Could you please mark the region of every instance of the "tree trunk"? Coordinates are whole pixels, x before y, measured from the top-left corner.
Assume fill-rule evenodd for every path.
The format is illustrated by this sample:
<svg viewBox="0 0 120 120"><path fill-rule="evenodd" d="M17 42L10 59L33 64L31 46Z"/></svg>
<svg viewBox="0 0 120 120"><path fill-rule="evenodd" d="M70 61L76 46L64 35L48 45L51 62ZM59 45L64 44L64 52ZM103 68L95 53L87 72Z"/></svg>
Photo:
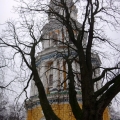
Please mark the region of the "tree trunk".
<svg viewBox="0 0 120 120"><path fill-rule="evenodd" d="M84 109L83 111L82 120L103 120L103 114L101 114L98 112L96 111L98 110L92 109Z"/></svg>
<svg viewBox="0 0 120 120"><path fill-rule="evenodd" d="M45 117L46 119L47 120L60 120L57 115L56 115L52 109L51 105L50 105L45 92L44 87L42 83L37 70L36 66L35 62L36 63L34 55L35 55L35 48L34 45L31 51L31 61L32 59L31 63L32 67L32 71L34 76L35 85L36 85L38 90L40 103Z"/></svg>
<svg viewBox="0 0 120 120"><path fill-rule="evenodd" d="M73 113L75 118L77 119L75 120L81 120L82 116L82 111L77 101L75 87L74 83L75 85L74 79L74 75L72 71L72 65L71 64L73 63L68 63L68 73L69 79L68 77L69 81L69 102Z"/></svg>

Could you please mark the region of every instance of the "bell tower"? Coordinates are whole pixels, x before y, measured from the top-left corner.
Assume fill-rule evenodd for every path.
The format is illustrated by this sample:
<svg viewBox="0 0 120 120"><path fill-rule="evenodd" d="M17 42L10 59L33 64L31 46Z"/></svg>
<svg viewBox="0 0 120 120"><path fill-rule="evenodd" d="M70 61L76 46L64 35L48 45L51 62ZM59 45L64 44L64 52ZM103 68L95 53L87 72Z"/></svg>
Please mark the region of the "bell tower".
<svg viewBox="0 0 120 120"><path fill-rule="evenodd" d="M62 0L55 0L57 2L53 3L54 0L53 0L51 0L49 7L49 12L50 10L48 17L49 22L43 27L43 31L42 36L43 37L42 44L42 51L38 53L38 55L36 58L36 65L38 69L39 75L44 86L48 100L51 105L53 110L58 117L62 120L75 120L75 119L70 106L69 104L68 85L67 75L68 67L64 59L63 58L68 55L68 50L66 44L66 42L70 46L74 47L70 39L66 28L59 20L56 16L52 14L52 10L53 11L62 15L65 16L65 12L60 5L60 1ZM27 111L27 120L45 120L45 117L42 111L42 110L39 99L38 98L38 92L36 87L34 81L31 81L31 85L30 98L26 105ZM80 106L82 106L82 99L80 86L80 82L79 82L81 78L80 75L80 67L76 61L74 61L72 65L72 68L75 73L75 87L77 94L77 99ZM78 11L75 5L74 4L73 0L66 0L66 3L69 8L71 18L75 21L78 28L79 28L80 30L82 25L77 21L77 11ZM93 53L92 58L94 62L94 64L93 62L94 67L100 66L101 63L98 55ZM87 32L86 34L85 32L83 46L84 44L85 46L87 37ZM100 71L96 69L96 74L92 77L98 76ZM71 56L73 56L76 54L74 50L71 51ZM96 88L94 89L99 89L100 87L100 83L98 83ZM77 37L77 32L75 31L74 31L76 35ZM106 117L104 120L108 120Z"/></svg>

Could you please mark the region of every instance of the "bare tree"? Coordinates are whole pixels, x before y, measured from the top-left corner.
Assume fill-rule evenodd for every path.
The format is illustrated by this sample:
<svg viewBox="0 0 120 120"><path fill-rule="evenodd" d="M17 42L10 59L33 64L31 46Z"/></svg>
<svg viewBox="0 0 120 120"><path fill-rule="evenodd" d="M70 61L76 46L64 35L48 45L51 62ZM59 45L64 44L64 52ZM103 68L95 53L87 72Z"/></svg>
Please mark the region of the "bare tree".
<svg viewBox="0 0 120 120"><path fill-rule="evenodd" d="M115 66L106 68L101 66L97 66L93 69L92 60L92 48L94 48L94 44L102 42L102 43L107 44L111 46L115 49L118 50L115 45L115 44L110 41L105 35L103 31L101 26L98 25L99 23L113 26L116 30L119 25L119 5L120 3L116 0L117 1L110 0L112 1L102 0L90 0L80 1L81 5L79 9L83 10L82 15L81 26L78 26L77 22L72 18L71 14L71 10L74 4L71 0L71 4L69 4L69 1L61 0L52 0L50 5L43 3L40 1L34 1L35 4L28 4L22 1L26 7L21 7L23 8L19 10L22 14L22 21L17 22L14 25L14 22L8 22L8 28L5 32L5 35L1 37L2 46L3 45L11 47L15 51L14 55L19 54L21 55L21 68L24 69L22 66L26 65L31 72L31 74L24 90L25 90L29 84L32 77L38 90L40 102L46 119L49 120L59 120L58 116L56 116L51 107L47 99L45 91L37 70L36 63L36 51L39 47L41 40L49 40L42 36L42 30L40 26L36 24L32 16L32 20L26 18L26 14L30 13L34 14L35 12L39 13L43 12L48 14L51 18L49 19L57 20L57 22L65 27L67 31L69 39L75 47L71 47L70 42L62 44L67 45L67 52L68 52L67 56L63 55L63 57L68 66L68 71L67 71L69 82L69 100L73 114L77 120L102 120L103 113L105 109L109 104L114 97L119 93L120 89L120 76L119 71L120 67L117 62ZM74 80L75 73L72 68L72 63L75 59L80 67L80 73L81 78L80 82L81 86L80 86L82 93L82 108L80 108L76 98L76 94ZM106 83L99 89L95 91L94 88L96 82L103 80L103 82L106 78ZM101 75L98 76L93 79L93 75L96 69L101 69ZM88 34L87 39L85 46L84 45L84 36L86 32ZM74 50L76 53L75 57L71 55L71 50ZM74 2L79 4L78 0ZM63 12L58 12L58 9ZM56 40L52 37L53 41ZM110 19L107 18L110 17Z"/></svg>
<svg viewBox="0 0 120 120"><path fill-rule="evenodd" d="M8 116L7 109L7 102L8 104L7 98L3 91L4 90L0 90L0 120L7 120L7 114ZM3 83L2 82L2 84L3 84Z"/></svg>
<svg viewBox="0 0 120 120"><path fill-rule="evenodd" d="M8 113L7 120L25 120L25 110L24 105L23 107L21 103L16 103L18 104L11 103L13 104L9 104L8 109Z"/></svg>

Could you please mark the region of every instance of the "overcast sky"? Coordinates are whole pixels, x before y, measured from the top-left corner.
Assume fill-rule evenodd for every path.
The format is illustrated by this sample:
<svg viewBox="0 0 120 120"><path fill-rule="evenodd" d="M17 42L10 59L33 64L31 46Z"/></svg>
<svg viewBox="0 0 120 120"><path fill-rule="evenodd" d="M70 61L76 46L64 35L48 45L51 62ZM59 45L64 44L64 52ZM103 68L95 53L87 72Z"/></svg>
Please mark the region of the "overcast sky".
<svg viewBox="0 0 120 120"><path fill-rule="evenodd" d="M0 24L2 24L10 18L14 18L15 17L15 13L13 13L12 5L13 6L17 3L13 0L0 0Z"/></svg>

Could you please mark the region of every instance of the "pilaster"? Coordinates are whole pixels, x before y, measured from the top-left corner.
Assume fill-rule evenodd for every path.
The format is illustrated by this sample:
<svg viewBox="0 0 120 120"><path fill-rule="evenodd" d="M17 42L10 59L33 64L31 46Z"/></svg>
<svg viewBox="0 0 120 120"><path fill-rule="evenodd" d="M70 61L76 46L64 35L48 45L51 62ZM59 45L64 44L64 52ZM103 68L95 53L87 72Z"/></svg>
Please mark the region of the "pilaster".
<svg viewBox="0 0 120 120"><path fill-rule="evenodd" d="M53 63L53 89L57 89L58 87L58 81L59 77L58 79L59 70L57 62L59 61L55 60Z"/></svg>

